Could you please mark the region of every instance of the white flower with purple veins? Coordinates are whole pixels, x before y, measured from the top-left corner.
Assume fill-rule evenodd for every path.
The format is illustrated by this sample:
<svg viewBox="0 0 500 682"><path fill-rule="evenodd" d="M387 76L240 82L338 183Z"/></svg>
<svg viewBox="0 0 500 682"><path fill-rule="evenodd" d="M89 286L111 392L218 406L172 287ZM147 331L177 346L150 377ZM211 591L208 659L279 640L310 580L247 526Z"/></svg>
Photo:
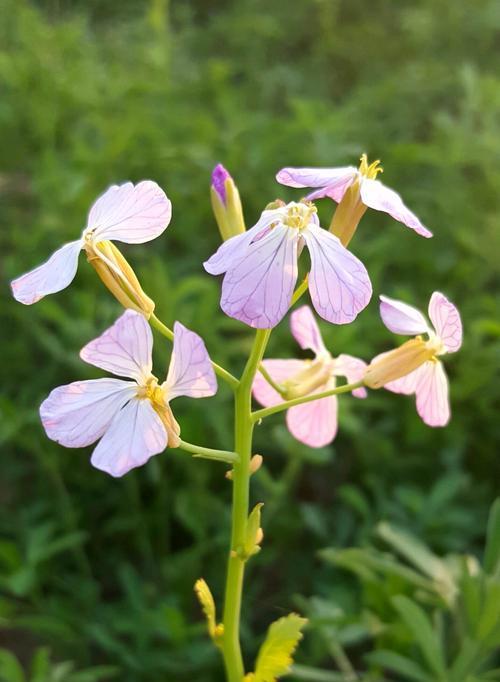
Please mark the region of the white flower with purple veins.
<svg viewBox="0 0 500 682"><path fill-rule="evenodd" d="M383 387L393 392L408 395L415 394L417 411L419 415L426 424L433 427L445 426L450 419L449 390L448 380L442 363L438 358L448 353L454 353L460 349L462 342L462 325L460 315L456 307L440 292L433 292L428 307L428 314L433 326L431 326L419 310L400 301L381 296L380 313L385 326L395 334L412 335L426 334L428 338L425 343L431 357L419 367L401 378L388 383Z"/></svg>
<svg viewBox="0 0 500 682"><path fill-rule="evenodd" d="M170 402L178 396L200 398L214 395L217 390L216 378L203 339L177 321L174 326L173 350L166 380L161 385L152 373L152 335L149 325L141 314L128 309L116 322L99 337L86 345L79 354L85 362L130 380L110 378L80 381L54 389L40 407L41 420L49 438L67 447L84 447L100 440L92 455L91 464L117 478L143 464L167 447L178 447L180 429L171 411Z"/></svg>
<svg viewBox="0 0 500 682"><path fill-rule="evenodd" d="M204 263L205 270L214 275L225 273L222 286L221 307L226 314L256 328L271 328L278 324L289 309L298 274L298 257L304 245L310 250L311 268L309 276L309 289L313 305L319 315L330 323L341 324L352 322L369 301L372 293L371 283L364 264L342 245L337 237L320 227L315 206L309 203L292 202L281 207L264 210L258 223L249 230L224 242L210 259Z"/></svg>
<svg viewBox="0 0 500 682"><path fill-rule="evenodd" d="M159 236L169 224L171 217L171 203L163 191L155 182L147 180L134 185L130 182L112 186L92 204L88 217L87 225L79 239L66 244L52 254L46 262L29 272L12 281L11 285L14 298L23 304L33 304L48 294L56 293L67 287L76 275L80 251L85 250L89 258L100 258L113 270L120 274L116 267L99 248L99 244L109 240L135 244L147 242Z"/></svg>
<svg viewBox="0 0 500 682"><path fill-rule="evenodd" d="M309 395L335 389L337 376L345 376L349 383L358 382L363 378L367 364L359 358L344 354L334 358L325 347L320 331L310 307L306 305L294 311L291 315L290 321L292 334L302 348L312 350L315 356L313 360L285 359L269 359L263 361L264 368L275 382L284 388L288 398ZM338 397L333 395L288 408L286 420L289 431L296 439L310 447L317 448L327 445L332 442L336 435L338 426ZM266 408L282 403L284 399L259 372L255 377L252 389L255 399ZM352 391L353 395L359 398L366 398L367 392L363 386Z"/></svg>
<svg viewBox="0 0 500 682"><path fill-rule="evenodd" d="M318 188L307 196L308 201L320 198L329 197L339 204L350 187L358 186L361 202L367 207L375 210L384 212L413 230L418 234L427 238L433 235L410 210L405 206L400 195L380 182L376 177L382 170L379 165L379 161L368 164L366 154L362 154L359 169L352 166L335 168L284 168L277 173L276 178L279 183L292 187L301 188Z"/></svg>

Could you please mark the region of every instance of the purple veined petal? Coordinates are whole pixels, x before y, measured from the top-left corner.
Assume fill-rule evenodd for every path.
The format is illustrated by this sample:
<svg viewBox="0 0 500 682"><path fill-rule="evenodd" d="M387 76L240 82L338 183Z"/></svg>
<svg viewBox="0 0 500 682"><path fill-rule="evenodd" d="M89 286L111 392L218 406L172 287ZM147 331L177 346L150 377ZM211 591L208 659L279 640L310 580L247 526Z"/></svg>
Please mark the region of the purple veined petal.
<svg viewBox="0 0 500 682"><path fill-rule="evenodd" d="M215 275L219 275L236 266L241 260L245 258L247 248L253 240L258 240L267 232L267 228L274 222L280 219L280 215L274 210L268 210L263 212L258 222L251 228L245 232L237 235L223 242L216 252L206 261L203 264L206 271L210 274Z"/></svg>
<svg viewBox="0 0 500 682"><path fill-rule="evenodd" d="M412 336L423 333L429 333L429 326L427 321L420 311L413 307L400 301L381 295L380 298L380 315L385 326L393 333Z"/></svg>
<svg viewBox="0 0 500 682"><path fill-rule="evenodd" d="M458 351L462 344L462 324L459 312L455 306L440 292L434 292L431 297L428 310L429 316L435 328L437 334L443 342L446 348L447 352L454 352Z"/></svg>
<svg viewBox="0 0 500 682"><path fill-rule="evenodd" d="M14 298L21 303L28 305L35 303L48 294L56 293L67 287L75 277L78 265L78 258L83 242L79 240L66 244L56 251L52 255L46 262L27 273L10 282Z"/></svg>
<svg viewBox="0 0 500 682"><path fill-rule="evenodd" d="M393 190L383 185L380 181L367 178L363 178L360 190L362 202L370 208L387 213L396 220L402 223L413 230L421 236L428 238L432 237L432 234L420 221L404 204L401 197Z"/></svg>
<svg viewBox="0 0 500 682"><path fill-rule="evenodd" d="M80 357L86 362L117 375L133 378L140 384L144 383L150 376L152 369L152 355L153 337L149 325L141 314L131 310L126 310L116 321L113 325L106 330L97 338L91 341L80 350Z"/></svg>
<svg viewBox="0 0 500 682"><path fill-rule="evenodd" d="M174 329L173 349L167 377L164 386L168 392L168 400L181 396L186 396L194 398L200 398L212 396L217 392L217 380L206 348L203 339L197 334L191 331L179 322L175 322Z"/></svg>
<svg viewBox="0 0 500 682"><path fill-rule="evenodd" d="M326 351L320 330L311 309L308 305L304 305L292 312L290 319L290 323L292 334L302 349L310 349L317 355Z"/></svg>
<svg viewBox="0 0 500 682"><path fill-rule="evenodd" d="M48 437L66 447L82 447L92 444L102 436L116 414L136 393L137 387L134 382L106 378L76 382L55 388L43 402L40 407L40 417Z"/></svg>
<svg viewBox="0 0 500 682"><path fill-rule="evenodd" d="M311 269L309 277L309 289L313 305L317 313L324 319L335 324L343 324L352 322L360 311L364 309L371 299L372 288L369 276L363 263L340 243L339 239L329 232L321 228L310 225L302 234L309 248L311 259Z"/></svg>
<svg viewBox="0 0 500 682"><path fill-rule="evenodd" d="M296 231L282 225L277 225L261 239L248 246L245 257L233 268L226 273L222 287L221 308L229 316L239 320L255 328L270 328L279 323L288 310L297 278L297 255L298 237Z"/></svg>
<svg viewBox="0 0 500 682"><path fill-rule="evenodd" d="M306 365L305 361L294 359L267 359L262 363L274 381L278 384L299 373ZM265 407L274 406L284 401L278 392L273 389L260 372L257 372L254 379L252 390L255 400Z"/></svg>
<svg viewBox="0 0 500 682"><path fill-rule="evenodd" d="M90 209L88 220L87 229L93 231L93 241L112 240L135 244L147 242L159 236L166 228L170 222L172 210L171 203L162 189L153 181L146 180L134 185L130 182L110 187L104 194L100 196Z"/></svg>
<svg viewBox="0 0 500 682"><path fill-rule="evenodd" d="M92 454L91 462L94 467L107 473L114 477L121 477L132 469L143 465L153 456L163 451L167 445L167 433L160 418L148 399L133 399L116 414L112 422Z"/></svg>
<svg viewBox="0 0 500 682"><path fill-rule="evenodd" d="M449 391L448 380L443 366L440 361L429 361L422 365L419 378L416 389L416 402L418 414L427 425L433 427L440 427L444 426L448 423L450 418Z"/></svg>
<svg viewBox="0 0 500 682"><path fill-rule="evenodd" d="M323 188L340 183L351 182L356 176L358 172L355 167L349 166L348 167L328 168L301 168L287 167L280 170L276 176L276 180L281 184L288 186L297 188L312 187L319 187Z"/></svg>
<svg viewBox="0 0 500 682"><path fill-rule="evenodd" d="M289 431L296 439L308 446L314 448L324 447L333 441L336 435L338 426L338 402L336 396L331 396L323 398L290 408L287 412L286 420ZM335 388L335 381L331 380L324 386L314 392L320 392Z"/></svg>
<svg viewBox="0 0 500 682"><path fill-rule="evenodd" d="M348 383L354 383L362 380L366 371L367 363L360 359L347 354L341 354L335 359L334 366L334 376L345 376ZM360 398L367 398L367 391L365 387L361 387L352 391L353 396Z"/></svg>

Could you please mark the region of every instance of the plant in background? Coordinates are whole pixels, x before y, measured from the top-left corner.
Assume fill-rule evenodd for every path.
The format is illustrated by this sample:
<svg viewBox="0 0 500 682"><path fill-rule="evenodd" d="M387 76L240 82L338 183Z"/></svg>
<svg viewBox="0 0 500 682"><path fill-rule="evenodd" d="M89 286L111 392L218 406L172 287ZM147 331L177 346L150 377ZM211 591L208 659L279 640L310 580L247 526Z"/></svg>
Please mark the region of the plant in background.
<svg viewBox="0 0 500 682"><path fill-rule="evenodd" d="M359 169L283 169L277 178L295 186L320 186L326 188L303 200L268 205L255 225L246 231L239 194L230 175L219 164L213 174L211 198L224 244L203 264L211 275L223 274L221 308L226 314L256 329L253 345L239 378L211 360L201 338L176 321L173 331L154 315L155 304L144 292L135 273L111 240L133 243L146 242L160 235L171 220L171 206L166 194L152 181L111 187L93 204L82 238L63 247L44 264L11 283L15 298L28 305L67 286L75 275L79 250L83 249L106 286L127 310L108 330L81 350L81 359L126 379L101 379L77 382L55 389L39 408L46 435L68 447L81 447L101 439L92 456L92 465L118 477L172 446L197 456L230 464L227 477L233 482L232 525L222 618L218 620L215 602L207 584L202 578L194 586L207 619L210 636L223 655L228 682L271 682L287 673L307 620L293 613L272 623L259 652L253 672L246 673L240 641L240 622L245 566L262 547L261 502L250 511L250 479L262 464L262 457L253 453L252 440L255 427L272 414L288 410L288 426L295 437L313 448L329 443L336 435L337 396L348 393L365 398L367 388L389 387L404 377L412 384L420 414L433 414L435 395L411 377L429 377L429 367L441 367L437 356L460 346L461 330L459 314L442 294L433 294L430 315L437 330L431 330L426 323L397 327L387 319L407 314L413 323L419 314L408 306L382 298L381 312L384 323L396 332L430 334L427 342L418 337L368 364L343 352L334 357L325 347L312 310L305 305L291 314L292 332L302 348L314 351L314 360L264 360L264 355L272 330L308 289L317 314L332 324L350 324L369 303L373 291L366 267L346 248L363 213L358 202L389 213L425 237L431 236L395 193L377 182L378 162L369 165L364 155ZM234 443L222 450L182 441L182 429L171 412L170 401L177 396L208 397L217 391L216 374L234 394ZM167 380L160 384L152 372L152 336L150 325L174 344ZM313 199L331 195L339 204L330 231L321 228ZM310 255L310 268L299 283L299 256L306 245ZM265 407L253 410L252 393ZM426 419L433 425L444 425L446 419ZM347 377L347 383L336 386L338 376Z"/></svg>

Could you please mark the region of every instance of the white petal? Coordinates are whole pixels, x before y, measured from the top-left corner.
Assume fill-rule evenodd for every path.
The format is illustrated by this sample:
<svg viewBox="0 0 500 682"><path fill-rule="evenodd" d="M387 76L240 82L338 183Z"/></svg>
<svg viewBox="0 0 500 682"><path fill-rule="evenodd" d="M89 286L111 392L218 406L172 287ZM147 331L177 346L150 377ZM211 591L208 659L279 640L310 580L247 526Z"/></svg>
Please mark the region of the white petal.
<svg viewBox="0 0 500 682"><path fill-rule="evenodd" d="M423 365L416 390L417 412L426 424L433 427L438 427L445 426L449 421L450 417L449 394L448 380L441 361L429 361Z"/></svg>
<svg viewBox="0 0 500 682"><path fill-rule="evenodd" d="M119 317L117 321L100 336L87 344L80 352L80 357L88 363L117 375L133 378L139 383L143 383L151 374L152 366L152 352L153 338L149 325L141 314L131 310L127 310Z"/></svg>
<svg viewBox="0 0 500 682"><path fill-rule="evenodd" d="M333 372L335 376L342 376L346 377L348 383L354 383L362 380L366 371L367 365L363 360L347 354L341 354L334 360L334 370ZM361 386L360 388L353 390L352 393L355 397L362 398L367 398L367 389Z"/></svg>
<svg viewBox="0 0 500 682"><path fill-rule="evenodd" d="M430 300L428 312L437 334L445 345L447 352L454 352L458 351L462 343L462 324L460 315L457 309L444 295L439 292L434 292Z"/></svg>
<svg viewBox="0 0 500 682"><path fill-rule="evenodd" d="M297 374L307 366L303 360L293 359L265 359L262 364L277 385ZM252 388L254 399L265 407L276 405L283 402L283 398L267 381L262 374L258 371L255 376Z"/></svg>
<svg viewBox="0 0 500 682"><path fill-rule="evenodd" d="M141 243L149 241L157 237L166 229L171 219L171 203L163 191L155 182L147 180L134 185L130 182L110 187L94 204L90 210L88 219L87 230L93 231L93 241L114 240L130 243Z"/></svg>
<svg viewBox="0 0 500 682"><path fill-rule="evenodd" d="M121 477L133 468L143 465L153 456L163 451L167 445L167 433L160 418L148 400L133 399L121 410L117 414L92 454L91 462L93 466L115 477Z"/></svg>
<svg viewBox="0 0 500 682"><path fill-rule="evenodd" d="M292 312L290 319L291 330L294 337L303 349L310 349L317 355L326 351L318 324L311 309L308 305L304 305Z"/></svg>
<svg viewBox="0 0 500 682"><path fill-rule="evenodd" d="M21 303L29 305L35 303L46 295L58 292L67 287L73 280L77 270L79 254L83 243L79 240L66 244L56 251L52 255L46 262L29 272L12 281L11 285L14 298Z"/></svg>
<svg viewBox="0 0 500 682"><path fill-rule="evenodd" d="M311 269L309 277L309 289L314 308L323 319L335 324L343 324L352 322L358 314L369 303L372 292L371 283L367 272L362 262L342 245L337 237L325 230L316 226L311 225L302 233L311 254Z"/></svg>
<svg viewBox="0 0 500 682"><path fill-rule="evenodd" d="M137 387L135 383L116 379L98 379L76 382L54 389L40 406L40 415L42 423L49 438L67 447L83 447L93 443L101 437L118 411L135 395Z"/></svg>
<svg viewBox="0 0 500 682"><path fill-rule="evenodd" d="M338 426L338 401L336 396L330 396L290 408L287 412L286 420L289 431L299 441L310 447L316 448L323 447L332 442L336 435ZM331 380L328 384L317 389L315 393L335 388L335 381Z"/></svg>
<svg viewBox="0 0 500 682"><path fill-rule="evenodd" d="M387 328L394 333L405 335L415 335L429 332L429 326L425 318L420 311L415 308L400 301L381 295L380 298L380 313L382 320Z"/></svg>
<svg viewBox="0 0 500 682"><path fill-rule="evenodd" d="M202 338L197 334L188 329L179 322L175 322L174 329L173 349L167 378L165 384L168 394L168 401L178 396L186 396L197 398L213 396L217 391L217 382L210 358Z"/></svg>

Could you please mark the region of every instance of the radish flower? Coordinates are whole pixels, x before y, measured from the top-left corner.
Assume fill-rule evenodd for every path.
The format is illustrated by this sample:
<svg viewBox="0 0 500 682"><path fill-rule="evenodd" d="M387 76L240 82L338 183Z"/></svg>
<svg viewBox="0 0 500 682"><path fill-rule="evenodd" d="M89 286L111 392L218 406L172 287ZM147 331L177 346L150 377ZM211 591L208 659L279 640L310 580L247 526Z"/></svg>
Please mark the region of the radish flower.
<svg viewBox="0 0 500 682"><path fill-rule="evenodd" d="M300 188L307 187L318 188L307 196L307 200L329 197L339 204L344 200L342 214L333 220L340 225L333 225L332 230L344 244L348 242L367 207L384 212L424 237L429 238L433 235L404 204L399 194L384 185L376 178L382 170L378 160L368 165L367 156L363 153L359 169L352 166L322 169L318 168L284 168L278 172L276 178L279 183L289 186ZM352 222L352 225L340 224Z"/></svg>
<svg viewBox="0 0 500 682"><path fill-rule="evenodd" d="M203 266L209 273L215 275L226 273L222 285L221 308L226 314L256 328L271 328L278 324L289 309L298 273L298 257L304 245L309 249L311 260L311 270L309 276L309 289L313 305L319 315L327 321L337 324L351 323L360 311L367 305L371 297L372 289L368 274L362 262L346 249L335 236L320 227L315 206L309 203L292 203L264 210L257 224L245 233L233 237L221 245L217 251Z"/></svg>
<svg viewBox="0 0 500 682"><path fill-rule="evenodd" d="M130 380L107 378L74 382L54 389L40 407L41 421L49 438L67 447L84 447L100 440L92 455L91 464L115 477L121 477L130 470L143 464L167 447L178 447L180 428L171 411L170 401L179 396L198 398L212 396L218 391L216 379L203 339L177 321L174 326L173 350L166 380L161 385L152 373L152 332L143 315L128 309L116 322L99 337L86 345L80 352L81 358L90 364Z"/></svg>
<svg viewBox="0 0 500 682"><path fill-rule="evenodd" d="M431 297L428 308L428 314L433 326L430 325L420 311L402 302L381 295L380 313L385 326L394 333L408 335L419 335L414 339L401 347L403 348L409 344L420 344L421 361L419 366L397 379L385 383L384 387L392 392L410 395L415 394L417 411L419 415L426 424L433 427L445 426L450 419L449 388L447 377L440 356L458 351L462 343L462 324L458 310L442 293L434 292ZM367 372L367 376L376 373L377 364L381 368L385 359L397 350L376 357ZM427 334L427 340L422 339L421 334Z"/></svg>
<svg viewBox="0 0 500 682"><path fill-rule="evenodd" d="M171 217L171 203L161 188L154 182L147 180L134 185L130 182L112 186L96 200L89 212L87 225L79 239L66 244L59 249L42 265L12 281L11 285L14 298L24 304L33 304L48 294L56 293L67 287L75 277L80 251L83 249L103 280L107 283L102 273L103 267L109 271L108 278L116 277L136 293L136 280L129 280L128 274L122 271L120 258L116 256L116 247L110 249L109 239L134 244L147 242L159 236L169 224ZM142 298L143 292L138 290L137 298Z"/></svg>
<svg viewBox="0 0 500 682"><path fill-rule="evenodd" d="M346 376L349 383L362 380L367 363L350 355L341 354L335 359L326 349L319 329L311 309L307 305L299 308L291 314L291 331L301 348L312 350L315 356L313 360L281 359L264 360L263 365L273 380L284 388L283 393L287 399L323 392L335 388L337 376ZM337 396L333 395L289 408L287 412L286 420L289 431L299 441L311 447L318 448L326 445L333 441L337 432L337 422L338 404ZM253 394L256 400L265 407L277 405L285 399L269 384L261 374L256 374L253 386ZM366 398L366 388L357 388L352 393L359 398Z"/></svg>

